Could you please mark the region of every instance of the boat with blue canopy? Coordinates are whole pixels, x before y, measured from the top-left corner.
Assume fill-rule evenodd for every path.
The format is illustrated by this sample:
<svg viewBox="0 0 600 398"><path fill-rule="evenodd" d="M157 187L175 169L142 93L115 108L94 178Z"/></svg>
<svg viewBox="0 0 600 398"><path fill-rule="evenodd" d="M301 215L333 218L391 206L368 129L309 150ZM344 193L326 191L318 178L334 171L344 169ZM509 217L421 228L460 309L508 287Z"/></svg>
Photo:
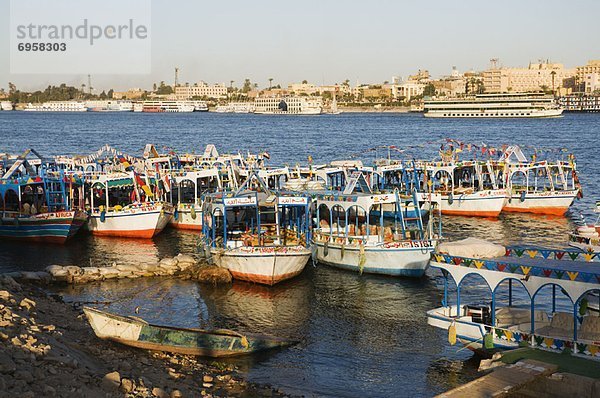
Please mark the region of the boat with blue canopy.
<svg viewBox="0 0 600 398"><path fill-rule="evenodd" d="M36 152L32 149L28 149L22 155L2 160L2 175L0 179L0 237L10 239L41 242L64 243L76 234L87 219L87 214L82 211L83 191L83 182L75 176L68 175L51 162L47 162ZM29 154L34 154L38 159L27 159Z"/></svg>
<svg viewBox="0 0 600 398"><path fill-rule="evenodd" d="M310 242L310 198L300 194L288 194L270 189L255 170L236 192L221 191L204 195L202 199L203 209L202 235L205 253L215 265L228 269L234 278L257 283L272 285L294 277L302 272L312 254L308 246Z"/></svg>
<svg viewBox="0 0 600 398"><path fill-rule="evenodd" d="M429 216L427 223L422 215L416 191L410 196L401 195L397 189L392 193L375 193L371 191L370 185L361 172L353 172L343 192L332 191L319 193L315 196L316 206L316 226L313 232L316 258L318 262L340 268L365 273L399 276L421 277L428 266L430 255L433 251L441 234L441 221L437 232L434 228L434 216ZM384 212L393 210L394 215L391 220L384 217ZM434 208L435 204L431 202L429 208Z"/></svg>
<svg viewBox="0 0 600 398"><path fill-rule="evenodd" d="M493 250L489 251L490 244L484 241L470 247L466 242L456 242L448 246L441 245L436 253L432 253L431 266L442 271L444 290L442 306L427 312L429 325L446 330L451 344L459 341L474 351L485 355L496 350L513 349L524 345L554 351L567 352L588 358L600 359L600 317L588 311L589 293L600 291L600 253L530 247L505 247L492 245ZM474 275L489 289L491 301L463 303L465 281ZM521 290L520 300L529 301L527 306L514 305L515 287ZM455 296L450 294L451 285L456 287ZM558 305L559 301L568 303Z"/></svg>

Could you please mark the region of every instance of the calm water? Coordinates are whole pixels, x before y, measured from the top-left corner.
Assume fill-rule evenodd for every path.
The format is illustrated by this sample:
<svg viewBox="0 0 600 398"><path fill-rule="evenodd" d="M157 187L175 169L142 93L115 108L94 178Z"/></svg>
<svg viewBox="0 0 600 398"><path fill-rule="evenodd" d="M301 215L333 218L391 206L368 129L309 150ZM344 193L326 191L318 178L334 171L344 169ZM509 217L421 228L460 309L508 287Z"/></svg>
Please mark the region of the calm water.
<svg viewBox="0 0 600 398"><path fill-rule="evenodd" d="M110 310L131 314L136 306L140 306L140 315L154 322L184 326L225 327L295 338L301 342L290 349L236 362L253 381L272 384L288 392L312 396L431 396L474 377L476 364L469 352L447 344L446 332L427 326L425 311L439 305L443 292L437 272L429 270L423 280L411 280L359 275L322 266L309 266L300 277L271 288L236 282L232 286L216 287L200 285L188 281L148 280L118 281L70 288L60 291L70 300L111 301ZM430 120L416 114L344 114L336 116L303 117L203 114L57 114L0 112L0 151L19 152L31 146L46 155L91 153L107 143L125 152L139 155L146 142L181 152L202 152L206 144L215 143L220 151L269 151L272 165L304 163L310 154L316 163L360 153L365 161L388 153L364 151L379 145L394 145L400 148L447 138L478 144L482 142L495 146L509 143L548 148L568 147L576 156L585 195L564 218L512 215L493 220L444 217L444 233L449 239L477 236L503 243L524 243L558 247L566 246L566 236L582 212L592 221L591 207L600 195L596 185L599 169L595 144L600 130L600 115L585 114L542 120ZM38 270L50 264L105 265L117 262L153 261L182 252L195 252L198 238L195 234L168 230L149 242L80 236L63 247L0 242L0 271L23 269ZM409 156L433 159L440 143L411 150ZM469 292L486 297L486 289L475 282Z"/></svg>

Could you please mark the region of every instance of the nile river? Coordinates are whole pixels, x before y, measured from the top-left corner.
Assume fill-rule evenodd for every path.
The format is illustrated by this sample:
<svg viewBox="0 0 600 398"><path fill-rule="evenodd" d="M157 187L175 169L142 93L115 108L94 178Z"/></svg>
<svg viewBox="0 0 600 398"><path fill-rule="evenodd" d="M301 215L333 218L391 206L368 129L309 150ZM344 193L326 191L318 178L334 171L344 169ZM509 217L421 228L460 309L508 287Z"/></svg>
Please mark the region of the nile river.
<svg viewBox="0 0 600 398"><path fill-rule="evenodd" d="M139 305L139 316L158 323L183 326L236 328L242 331L267 333L299 340L299 344L285 350L235 362L251 381L270 384L288 393L310 396L432 396L475 377L477 362L471 360L470 351L448 345L446 332L428 326L425 311L439 306L443 293L438 272L430 269L424 278L417 280L360 275L323 266L309 265L300 277L271 288L236 281L232 285L215 287L177 280L141 280L113 281L58 290L69 301L111 301L108 310L129 314ZM380 145L394 145L399 148L411 147L403 156L434 160L440 143L419 147L414 145L449 138L479 145L483 142L493 146L512 143L541 148L567 148L576 155L585 197L577 201L567 216L559 218L522 215L503 215L497 220L444 217L444 236L449 239L477 236L505 244L524 243L564 248L569 231L582 213L593 222L591 207L600 196L597 185L600 169L595 144L600 132L600 114L566 114L563 118L532 120L427 119L418 114L347 114L310 117L213 114L51 113L0 112L0 152L18 152L31 147L43 155L89 154L107 143L131 155L140 155L145 143L154 143L159 149L201 153L207 143L215 144L220 151L269 151L272 165L305 163L309 155L318 163L354 155L366 161L387 155L386 151L365 151ZM199 237L193 233L167 230L149 242L78 236L65 246L36 245L0 242L0 272L19 269L40 270L51 264L102 265L151 261L182 253L195 253ZM486 289L474 283L471 292L486 299ZM565 156L559 152L547 155L551 160Z"/></svg>

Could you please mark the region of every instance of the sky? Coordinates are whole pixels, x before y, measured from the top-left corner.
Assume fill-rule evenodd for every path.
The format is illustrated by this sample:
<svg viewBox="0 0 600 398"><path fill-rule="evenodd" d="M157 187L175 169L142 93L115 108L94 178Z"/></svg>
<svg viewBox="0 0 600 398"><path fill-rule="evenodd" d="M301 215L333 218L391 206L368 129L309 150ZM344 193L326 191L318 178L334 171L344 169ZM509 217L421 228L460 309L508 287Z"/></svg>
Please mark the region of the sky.
<svg viewBox="0 0 600 398"><path fill-rule="evenodd" d="M240 0L151 0L151 66L149 74L112 75L92 74L92 83L96 91L112 88L119 90L135 87L150 89L155 81L173 82L175 66L180 69L180 82L196 82L202 80L210 83L235 81L234 85L241 86L246 77L261 87L268 86L268 78L273 77L273 84L285 85L305 79L314 84L331 84L349 79L352 83L381 83L395 76L406 77L420 69L427 69L435 77L449 74L453 65L460 71L487 69L491 58L498 58L503 66L525 66L540 59L563 63L567 68L582 65L591 59L600 59L600 25L597 21L600 10L600 0L519 0L488 1L482 0L427 1L377 0L303 0L299 1L265 0L244 1ZM87 82L87 75L10 74L9 64L9 41L7 33L10 19L9 0L0 0L0 25L6 30L0 37L0 87L7 89L9 81L14 82L20 90L32 90L63 82L78 86ZM102 7L103 1L94 1L90 7ZM106 62L118 62L117 58Z"/></svg>

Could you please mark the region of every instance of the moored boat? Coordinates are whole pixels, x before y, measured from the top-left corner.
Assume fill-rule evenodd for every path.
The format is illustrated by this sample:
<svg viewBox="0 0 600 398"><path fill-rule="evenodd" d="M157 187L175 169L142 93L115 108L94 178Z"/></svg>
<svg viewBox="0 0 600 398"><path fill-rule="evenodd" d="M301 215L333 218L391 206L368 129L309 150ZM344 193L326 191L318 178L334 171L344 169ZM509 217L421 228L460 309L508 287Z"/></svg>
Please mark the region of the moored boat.
<svg viewBox="0 0 600 398"><path fill-rule="evenodd" d="M429 325L448 331L448 337L451 344L459 341L475 352L485 355L497 350L513 349L525 345L546 350L565 352L597 359L600 355L600 318L587 312L588 293L600 290L600 270L597 253L559 250L534 247L504 247L480 242L475 245L467 242L440 247L437 253L432 254L431 267L442 270L444 285L444 295L442 306L427 312ZM479 280L483 280L491 293L491 301L464 303L461 291L468 277L476 274ZM520 297L526 297L530 303L523 308L513 304L513 285L527 292ZM557 304L558 292L568 297L567 312ZM450 282L457 287L455 303L450 303ZM507 297L508 305L500 308L501 300ZM540 303L541 297L546 297L545 302Z"/></svg>
<svg viewBox="0 0 600 398"><path fill-rule="evenodd" d="M271 191L257 173L253 173L234 195L221 192L204 196L203 203L203 236L205 250L215 265L228 269L234 278L257 283L272 285L294 277L302 272L311 255L308 248L309 236L309 201L307 197L296 195L287 195L277 194Z"/></svg>
<svg viewBox="0 0 600 398"><path fill-rule="evenodd" d="M0 238L39 242L64 243L75 235L87 219L87 214L77 208L79 198L81 198L81 181L65 174L61 171L49 169L48 165L41 163L39 175L34 173L26 158L31 149L17 158L0 179L0 203L2 207L0 215Z"/></svg>
<svg viewBox="0 0 600 398"><path fill-rule="evenodd" d="M88 187L87 194L90 216L87 227L93 235L149 239L161 232L171 219L174 211L173 207L170 203L154 200L155 195L150 187L151 184L136 173L132 171L131 173L95 174L89 177L86 183ZM154 180L155 187L158 182Z"/></svg>
<svg viewBox="0 0 600 398"><path fill-rule="evenodd" d="M587 224L583 218L583 225L578 226L573 232L569 234L569 245L571 246L587 252L600 252L600 202L596 202L596 206L594 212L599 214L595 224Z"/></svg>
<svg viewBox="0 0 600 398"><path fill-rule="evenodd" d="M581 196L581 187L578 179L574 157L569 156L569 161L562 161L550 162L546 160L537 162L534 154L533 161L529 161L518 146L508 146L498 163L498 169L503 168L508 194L508 198L502 211L552 215L561 216L565 214L576 198Z"/></svg>
<svg viewBox="0 0 600 398"><path fill-rule="evenodd" d="M316 196L316 215L318 226L314 231L314 241L317 261L324 264L361 273L370 273L397 276L421 277L427 268L430 255L438 242L433 229L433 214L429 218L429 222L425 225L415 193L409 198L401 196L398 192L381 194L372 193L363 175L358 173L358 181L351 180L343 193L334 192L322 193ZM385 207L394 206L394 221L388 221L383 217ZM360 185L362 192L356 192L355 188Z"/></svg>
<svg viewBox="0 0 600 398"><path fill-rule="evenodd" d="M113 314L89 307L84 307L83 310L97 337L137 348L182 354L219 358L251 354L256 352L283 347L293 344L291 340L255 334L244 334L229 330L208 330L154 325L136 317L127 317Z"/></svg>

